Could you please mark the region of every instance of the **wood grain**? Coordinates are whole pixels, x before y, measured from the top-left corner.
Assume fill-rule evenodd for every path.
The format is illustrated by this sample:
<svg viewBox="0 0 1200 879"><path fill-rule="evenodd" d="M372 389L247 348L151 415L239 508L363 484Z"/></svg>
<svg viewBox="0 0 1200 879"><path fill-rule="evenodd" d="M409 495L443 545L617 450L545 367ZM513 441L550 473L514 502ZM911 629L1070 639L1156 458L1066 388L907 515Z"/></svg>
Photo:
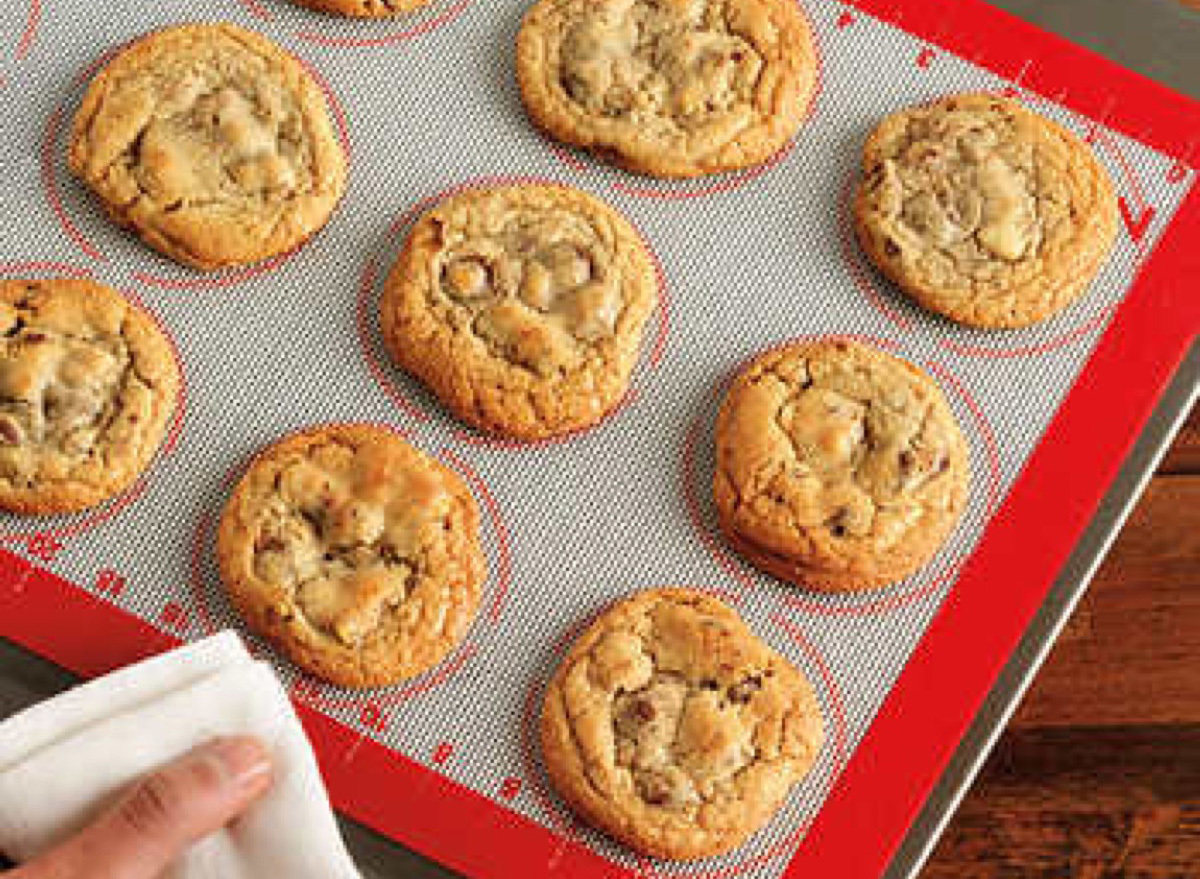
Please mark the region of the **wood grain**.
<svg viewBox="0 0 1200 879"><path fill-rule="evenodd" d="M923 874L923 879L1176 879L1195 877L1200 861L1200 728L1140 726L1012 731L1003 737L971 795L966 799Z"/></svg>
<svg viewBox="0 0 1200 879"><path fill-rule="evenodd" d="M1171 449L1165 457L1158 471L1160 475L1200 474L1200 406L1196 406L1180 431ZM1195 1L1200 5L1200 0Z"/></svg>
<svg viewBox="0 0 1200 879"><path fill-rule="evenodd" d="M1195 879L1200 876L1200 411L1193 412L1018 711L922 872L922 879Z"/></svg>
<svg viewBox="0 0 1200 879"><path fill-rule="evenodd" d="M1017 726L1097 726L1143 724L1200 724L1200 476L1155 477L1135 510L1012 722Z"/></svg>

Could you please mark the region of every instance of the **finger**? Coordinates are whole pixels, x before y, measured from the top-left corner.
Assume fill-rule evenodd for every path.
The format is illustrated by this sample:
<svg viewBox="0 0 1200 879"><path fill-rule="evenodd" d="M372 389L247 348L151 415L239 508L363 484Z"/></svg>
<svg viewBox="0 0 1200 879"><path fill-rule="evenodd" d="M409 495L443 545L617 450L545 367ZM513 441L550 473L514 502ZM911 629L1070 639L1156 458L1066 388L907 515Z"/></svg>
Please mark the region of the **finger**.
<svg viewBox="0 0 1200 879"><path fill-rule="evenodd" d="M140 781L111 809L81 833L22 870L22 879L91 879L154 879L192 843L228 824L266 791L272 778L268 752L253 738L231 738L212 741Z"/></svg>

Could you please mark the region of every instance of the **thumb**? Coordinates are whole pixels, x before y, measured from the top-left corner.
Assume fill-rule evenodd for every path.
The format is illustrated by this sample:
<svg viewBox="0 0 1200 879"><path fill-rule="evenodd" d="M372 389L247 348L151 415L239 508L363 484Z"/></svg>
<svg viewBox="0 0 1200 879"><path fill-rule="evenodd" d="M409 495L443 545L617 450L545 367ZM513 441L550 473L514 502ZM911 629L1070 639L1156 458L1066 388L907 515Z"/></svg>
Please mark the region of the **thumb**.
<svg viewBox="0 0 1200 879"><path fill-rule="evenodd" d="M231 822L268 789L271 779L269 757L263 746L253 738L216 739L138 782L121 800L82 832L11 875L17 879L155 879L191 844Z"/></svg>

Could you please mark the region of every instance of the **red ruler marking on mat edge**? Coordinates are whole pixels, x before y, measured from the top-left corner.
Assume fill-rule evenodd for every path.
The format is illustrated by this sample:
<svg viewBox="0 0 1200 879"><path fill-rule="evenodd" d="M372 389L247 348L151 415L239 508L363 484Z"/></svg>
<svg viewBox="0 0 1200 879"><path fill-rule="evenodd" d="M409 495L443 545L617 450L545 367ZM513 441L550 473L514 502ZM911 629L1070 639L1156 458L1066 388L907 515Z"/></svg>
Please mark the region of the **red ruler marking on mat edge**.
<svg viewBox="0 0 1200 879"><path fill-rule="evenodd" d="M953 3L918 0L845 0L847 5L1010 80L1020 78L1020 87L1058 102L1090 118L1102 118L1104 126L1134 138L1194 168L1200 166L1200 104L1079 45L1037 27L980 0L957 0ZM831 51L838 38L836 32L831 38Z"/></svg>
<svg viewBox="0 0 1200 879"><path fill-rule="evenodd" d="M33 652L48 658L75 674L91 678L149 657L181 643L178 639L127 613L15 553L0 549L0 635ZM106 567L97 577L97 589L114 596L124 588L124 579ZM20 589L11 588L20 583Z"/></svg>

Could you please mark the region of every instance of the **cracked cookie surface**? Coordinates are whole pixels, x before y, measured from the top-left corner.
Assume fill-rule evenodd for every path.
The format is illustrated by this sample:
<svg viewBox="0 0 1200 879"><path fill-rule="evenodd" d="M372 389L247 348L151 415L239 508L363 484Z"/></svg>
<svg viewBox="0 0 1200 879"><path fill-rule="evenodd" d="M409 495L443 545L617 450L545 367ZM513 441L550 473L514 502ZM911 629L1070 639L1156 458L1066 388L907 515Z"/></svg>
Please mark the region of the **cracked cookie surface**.
<svg viewBox="0 0 1200 879"><path fill-rule="evenodd" d="M629 222L605 204L577 189L547 184L520 184L466 190L443 201L416 222L388 279L380 304L383 339L394 361L429 386L450 410L466 421L489 432L531 441L590 427L617 406L626 393L639 352L644 326L657 300L657 276L646 246Z"/></svg>
<svg viewBox="0 0 1200 879"><path fill-rule="evenodd" d="M316 10L343 16L363 18L379 18L393 16L412 11L429 4L433 0L291 0L300 5L309 7Z"/></svg>
<svg viewBox="0 0 1200 879"><path fill-rule="evenodd" d="M0 509L29 514L72 512L98 504L126 490L149 465L162 442L177 402L181 380L170 342L150 318L114 290L86 280L13 280L0 282Z"/></svg>
<svg viewBox="0 0 1200 879"><path fill-rule="evenodd" d="M714 495L720 526L734 548L746 559L771 574L801 586L828 591L850 591L887 586L913 573L935 553L960 519L969 492L969 452L957 422L938 386L915 366L859 342L837 339L798 343L763 353L738 376L724 400L717 424Z"/></svg>
<svg viewBox="0 0 1200 879"><path fill-rule="evenodd" d="M252 263L291 251L324 226L346 186L346 159L332 127L323 92L299 61L258 34L227 24L177 26L146 35L119 52L90 83L75 119L69 158L72 171L99 197L114 220L135 230L146 243L174 260L204 271Z"/></svg>
<svg viewBox="0 0 1200 879"><path fill-rule="evenodd" d="M298 666L337 685L358 688L385 686L421 673L442 660L465 636L479 604L486 567L479 539L479 510L468 488L456 474L385 429L363 425L329 425L290 436L261 452L235 488L222 516L216 544L222 579L231 601L248 625L277 645Z"/></svg>
<svg viewBox="0 0 1200 879"><path fill-rule="evenodd" d="M1077 300L1096 276L1112 246L1118 226L1118 209L1110 178L1086 144L1064 128L1009 99L981 94L955 96L901 111L883 120L864 147L863 171L854 206L856 232L866 254L878 268L923 306L961 323L982 328L1019 328L1047 319Z"/></svg>
<svg viewBox="0 0 1200 879"><path fill-rule="evenodd" d="M823 722L812 687L799 670L754 635L734 610L711 596L682 588L643 591L605 611L572 646L547 685L541 723L541 746L549 779L565 800L590 823L639 852L668 859L692 859L725 853L741 844L775 815L791 788L813 767L823 742Z"/></svg>
<svg viewBox="0 0 1200 879"><path fill-rule="evenodd" d="M759 165L783 147L801 125L813 96L817 79L817 57L810 30L795 0L540 0L526 15L517 41L517 73L524 103L533 121L556 139L594 151L628 169L660 177L691 177Z"/></svg>

